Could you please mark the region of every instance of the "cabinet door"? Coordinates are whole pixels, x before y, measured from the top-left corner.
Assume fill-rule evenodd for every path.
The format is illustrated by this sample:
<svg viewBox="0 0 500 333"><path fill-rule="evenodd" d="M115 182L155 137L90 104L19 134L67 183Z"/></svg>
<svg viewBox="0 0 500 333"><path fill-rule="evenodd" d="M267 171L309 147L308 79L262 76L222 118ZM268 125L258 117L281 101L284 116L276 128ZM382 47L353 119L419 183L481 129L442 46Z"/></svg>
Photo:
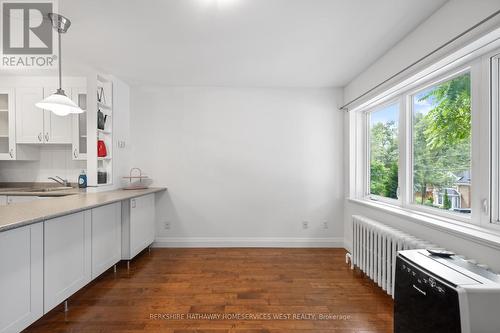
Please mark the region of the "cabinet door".
<svg viewBox="0 0 500 333"><path fill-rule="evenodd" d="M72 121L73 125L72 130L72 156L73 160L86 160L87 156L87 112L72 115ZM87 110L87 99L86 88L73 88L72 93L73 101L78 104L81 109L85 111Z"/></svg>
<svg viewBox="0 0 500 333"><path fill-rule="evenodd" d="M121 258L121 202L116 203L92 209L92 279L97 277L119 261Z"/></svg>
<svg viewBox="0 0 500 333"><path fill-rule="evenodd" d="M0 160L12 160L16 158L15 129L15 108L14 93L12 89L0 89Z"/></svg>
<svg viewBox="0 0 500 333"><path fill-rule="evenodd" d="M154 194L144 195L130 200L130 247L131 257L133 257L154 242L155 232L155 199Z"/></svg>
<svg viewBox="0 0 500 333"><path fill-rule="evenodd" d="M51 144L72 144L72 115L63 116L59 116L50 111L44 110L44 116L43 125L44 129L43 142ZM44 97L47 97L55 92L57 88L50 87L44 89ZM71 97L71 90L65 89L67 96Z"/></svg>
<svg viewBox="0 0 500 333"><path fill-rule="evenodd" d="M44 111L36 107L35 104L43 99L43 88L16 88L16 136L17 143L43 143L43 118Z"/></svg>
<svg viewBox="0 0 500 333"><path fill-rule="evenodd" d="M44 313L46 313L59 304L88 283L91 279L91 211L85 211L48 220L44 222L44 261L45 265L44 274Z"/></svg>
<svg viewBox="0 0 500 333"><path fill-rule="evenodd" d="M20 332L43 315L43 227L41 222L33 225L18 228L0 233L0 327L0 332Z"/></svg>

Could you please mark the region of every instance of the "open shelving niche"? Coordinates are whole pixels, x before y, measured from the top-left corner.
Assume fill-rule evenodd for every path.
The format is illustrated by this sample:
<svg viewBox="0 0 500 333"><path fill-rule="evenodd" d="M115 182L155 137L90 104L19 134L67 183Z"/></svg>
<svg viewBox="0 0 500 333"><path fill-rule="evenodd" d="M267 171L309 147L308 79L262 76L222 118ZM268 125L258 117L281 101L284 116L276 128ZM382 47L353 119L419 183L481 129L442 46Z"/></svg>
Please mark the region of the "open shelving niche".
<svg viewBox="0 0 500 333"><path fill-rule="evenodd" d="M89 108L87 134L88 153L87 162L88 173L87 174L89 186L105 186L113 184L113 91L113 80L108 76L100 74L93 74L89 81L88 91L93 93L88 95L89 104L94 107ZM106 157L98 157L97 150L97 144L98 140L103 140L106 147L107 153ZM98 128L98 112L99 110L106 116L105 126L102 130ZM107 181L104 183L99 182L98 175L99 172L105 172L107 175ZM102 88L104 98L99 102L98 97Z"/></svg>

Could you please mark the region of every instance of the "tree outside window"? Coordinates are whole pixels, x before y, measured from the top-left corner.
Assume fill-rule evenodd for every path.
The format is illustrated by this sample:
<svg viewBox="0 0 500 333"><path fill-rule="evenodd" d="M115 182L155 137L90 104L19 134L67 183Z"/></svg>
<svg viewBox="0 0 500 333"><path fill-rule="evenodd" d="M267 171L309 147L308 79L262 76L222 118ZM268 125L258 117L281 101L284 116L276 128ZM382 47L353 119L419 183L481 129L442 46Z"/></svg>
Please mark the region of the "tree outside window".
<svg viewBox="0 0 500 333"><path fill-rule="evenodd" d="M398 157L399 153L398 144L398 130L399 104L392 104L388 106L370 113L370 172L370 194L396 199L398 186Z"/></svg>
<svg viewBox="0 0 500 333"><path fill-rule="evenodd" d="M418 93L413 96L413 139L412 143L413 155L413 199L414 203L462 213L470 213L471 202L471 178L470 174L471 158L471 113L470 74L466 73L440 84L436 85Z"/></svg>

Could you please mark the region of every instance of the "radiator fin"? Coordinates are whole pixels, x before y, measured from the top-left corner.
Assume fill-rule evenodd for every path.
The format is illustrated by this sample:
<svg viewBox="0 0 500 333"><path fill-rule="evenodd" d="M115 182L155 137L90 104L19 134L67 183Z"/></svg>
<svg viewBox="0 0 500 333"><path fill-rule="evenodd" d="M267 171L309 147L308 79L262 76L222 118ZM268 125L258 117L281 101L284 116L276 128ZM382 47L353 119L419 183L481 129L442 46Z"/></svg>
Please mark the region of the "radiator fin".
<svg viewBox="0 0 500 333"><path fill-rule="evenodd" d="M417 238L399 230L381 223L362 216L352 215L353 241L353 246L352 261L353 265L361 270L375 282L379 286L390 295L394 295L395 264L397 251L411 249L437 247L436 245Z"/></svg>

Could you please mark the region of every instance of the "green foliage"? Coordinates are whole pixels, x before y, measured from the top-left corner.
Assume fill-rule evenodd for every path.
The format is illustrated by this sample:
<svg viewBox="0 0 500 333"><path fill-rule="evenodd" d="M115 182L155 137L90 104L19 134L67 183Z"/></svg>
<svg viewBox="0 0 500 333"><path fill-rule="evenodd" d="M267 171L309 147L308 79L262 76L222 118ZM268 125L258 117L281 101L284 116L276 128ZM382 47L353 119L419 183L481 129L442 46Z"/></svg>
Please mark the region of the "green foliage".
<svg viewBox="0 0 500 333"><path fill-rule="evenodd" d="M372 160L377 160L383 163L386 167L390 166L392 162L396 161L398 156L397 133L397 124L393 121L385 123L377 123L372 127L371 132L371 152Z"/></svg>
<svg viewBox="0 0 500 333"><path fill-rule="evenodd" d="M419 98L419 101L426 100L434 106L427 114L417 113L414 116L413 148L414 156L413 166L414 170L414 191L420 193L420 203L427 204L425 198L428 187L435 189L453 186L456 180L454 175L470 169L471 106L470 101L470 74L467 73L437 86Z"/></svg>
<svg viewBox="0 0 500 333"><path fill-rule="evenodd" d="M386 183L385 184L385 191L384 193L386 197L395 198L397 198L398 178L398 167L397 160L393 161L390 167L389 172Z"/></svg>
<svg viewBox="0 0 500 333"><path fill-rule="evenodd" d="M427 125L425 131L427 145L432 149L446 148L453 145L461 143L465 141L470 141L471 125L471 108L470 85L470 74L467 73L439 85L420 98L420 101L426 100L432 102L437 105L425 116Z"/></svg>
<svg viewBox="0 0 500 333"><path fill-rule="evenodd" d="M449 198L447 190L444 191L443 205L443 209L448 210L451 208L452 204L450 198Z"/></svg>
<svg viewBox="0 0 500 333"><path fill-rule="evenodd" d="M372 194L384 196L387 179L387 172L386 168L383 163L377 160L372 159L370 171L370 176L371 174L370 181L371 179L370 190Z"/></svg>
<svg viewBox="0 0 500 333"><path fill-rule="evenodd" d="M376 123L371 129L371 154L370 177L370 192L373 194L391 198L397 198L398 176L398 164L397 125L394 121L386 123Z"/></svg>

